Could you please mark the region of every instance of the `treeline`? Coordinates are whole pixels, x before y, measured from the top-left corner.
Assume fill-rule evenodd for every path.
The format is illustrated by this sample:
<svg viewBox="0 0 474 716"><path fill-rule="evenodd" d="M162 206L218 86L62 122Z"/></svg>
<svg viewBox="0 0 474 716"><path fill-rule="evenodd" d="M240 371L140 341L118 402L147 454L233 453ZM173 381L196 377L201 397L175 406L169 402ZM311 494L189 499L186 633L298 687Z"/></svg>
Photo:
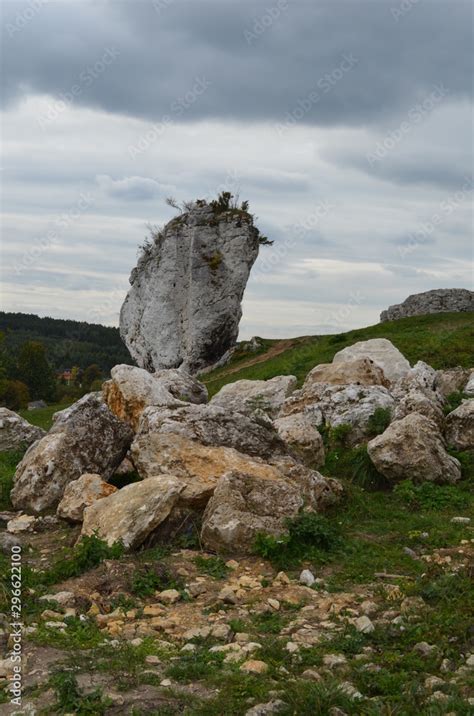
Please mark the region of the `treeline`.
<svg viewBox="0 0 474 716"><path fill-rule="evenodd" d="M134 364L119 335L118 329L68 320L59 320L26 314L0 313L0 405L16 410L26 407L29 401L41 400L50 403L66 400L74 401L90 390L99 390L103 381L108 378L112 367L119 363Z"/></svg>
<svg viewBox="0 0 474 716"><path fill-rule="evenodd" d="M104 374L108 373L113 366L119 363L133 364L130 354L121 339L117 328L63 319L43 318L30 314L0 312L0 331L4 336L4 351L11 355L17 354L23 344L29 341L40 342L45 348L47 360L56 371L62 371L77 366L83 370L96 363Z"/></svg>

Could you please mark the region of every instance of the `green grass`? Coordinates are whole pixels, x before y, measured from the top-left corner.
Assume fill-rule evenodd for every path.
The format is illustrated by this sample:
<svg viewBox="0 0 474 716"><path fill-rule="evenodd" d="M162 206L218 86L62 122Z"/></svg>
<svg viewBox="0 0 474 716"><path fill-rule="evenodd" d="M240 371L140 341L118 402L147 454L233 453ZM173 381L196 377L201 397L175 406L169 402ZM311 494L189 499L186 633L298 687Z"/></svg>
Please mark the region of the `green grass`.
<svg viewBox="0 0 474 716"><path fill-rule="evenodd" d="M79 716L100 716L106 712L107 708L110 704L109 700L103 698L101 691L97 689L92 692L85 695L81 693L78 687L75 674L71 671L62 670L57 672L50 678L50 686L54 689L56 696L56 702L53 707L54 712L60 714L73 713Z"/></svg>
<svg viewBox="0 0 474 716"><path fill-rule="evenodd" d="M0 510L8 510L13 509L10 500L10 493L13 486L13 479L16 468L23 456L24 452L22 451L9 451L7 452L0 453Z"/></svg>
<svg viewBox="0 0 474 716"><path fill-rule="evenodd" d="M36 409L31 411L26 409L20 410L19 414L30 423L47 431L51 428L53 421L53 415L57 412L69 407L70 403L59 403L50 405L45 408Z"/></svg>
<svg viewBox="0 0 474 716"><path fill-rule="evenodd" d="M457 366L470 367L474 364L474 313L445 313L407 318L375 325L341 334L308 337L300 338L295 346L275 357L228 375L229 368L238 367L238 363L251 357L248 353L244 356L238 354L227 366L202 376L202 380L207 384L210 394L214 394L226 383L242 379L269 379L277 375L296 375L300 384L312 368L321 363L331 362L336 352L358 341L374 338L388 338L403 353L412 364L419 360L423 360L437 369ZM266 341L268 348L271 343Z"/></svg>
<svg viewBox="0 0 474 716"><path fill-rule="evenodd" d="M222 558L216 557L203 557L200 555L194 559L194 563L198 569L200 573L204 573L207 574L215 579L225 579L229 572L229 569Z"/></svg>

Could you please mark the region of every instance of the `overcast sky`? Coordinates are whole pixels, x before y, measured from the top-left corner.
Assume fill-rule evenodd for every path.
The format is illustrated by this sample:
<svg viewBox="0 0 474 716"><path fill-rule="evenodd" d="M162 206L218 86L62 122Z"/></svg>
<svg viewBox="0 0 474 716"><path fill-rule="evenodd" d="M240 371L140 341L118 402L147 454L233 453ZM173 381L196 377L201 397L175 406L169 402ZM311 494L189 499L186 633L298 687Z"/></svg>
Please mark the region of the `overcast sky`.
<svg viewBox="0 0 474 716"><path fill-rule="evenodd" d="M465 0L111 0L3 1L2 140L2 230L3 309L117 325L119 311L147 224L164 224L174 213L164 202L169 194L181 200L212 196L226 188L249 200L261 230L276 242L261 249L245 294L241 336L278 337L340 331L377 322L380 311L416 292L443 287L473 287L472 138L472 2Z"/></svg>

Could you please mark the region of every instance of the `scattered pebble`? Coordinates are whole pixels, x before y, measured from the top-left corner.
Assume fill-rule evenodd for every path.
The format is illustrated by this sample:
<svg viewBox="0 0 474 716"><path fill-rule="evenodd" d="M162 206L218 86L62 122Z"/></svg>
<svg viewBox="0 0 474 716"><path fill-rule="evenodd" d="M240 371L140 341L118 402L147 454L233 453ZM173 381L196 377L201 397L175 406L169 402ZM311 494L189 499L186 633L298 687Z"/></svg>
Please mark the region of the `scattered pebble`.
<svg viewBox="0 0 474 716"><path fill-rule="evenodd" d="M304 585L310 587L314 584L315 580L315 578L311 571L307 569L306 569L301 572L301 573L299 577L299 582Z"/></svg>

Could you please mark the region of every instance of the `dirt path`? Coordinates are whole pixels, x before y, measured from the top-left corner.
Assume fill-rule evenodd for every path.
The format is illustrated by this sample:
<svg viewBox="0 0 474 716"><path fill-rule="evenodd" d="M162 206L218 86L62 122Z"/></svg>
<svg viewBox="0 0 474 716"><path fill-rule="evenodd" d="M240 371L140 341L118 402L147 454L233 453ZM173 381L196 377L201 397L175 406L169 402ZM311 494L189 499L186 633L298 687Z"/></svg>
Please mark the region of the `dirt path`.
<svg viewBox="0 0 474 716"><path fill-rule="evenodd" d="M277 342L270 347L266 352L253 357L227 369L225 369L214 378L203 381L207 383L212 383L226 376L240 372L243 369L266 361L277 356L302 342L302 338L297 338L293 339L285 339Z"/></svg>

